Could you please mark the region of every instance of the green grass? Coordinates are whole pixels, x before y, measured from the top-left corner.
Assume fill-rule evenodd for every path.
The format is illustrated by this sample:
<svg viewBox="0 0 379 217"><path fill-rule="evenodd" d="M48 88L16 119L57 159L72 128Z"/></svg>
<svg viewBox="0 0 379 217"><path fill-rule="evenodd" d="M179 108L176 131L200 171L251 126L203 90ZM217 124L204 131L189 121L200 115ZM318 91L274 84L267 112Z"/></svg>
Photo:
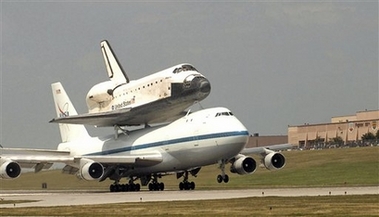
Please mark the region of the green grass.
<svg viewBox="0 0 379 217"><path fill-rule="evenodd" d="M220 172L216 164L202 168L197 178L190 177L190 180L196 182L196 189L226 189L286 187L305 187L328 186L347 186L370 185L379 185L379 147L367 147L365 148L353 148L282 152L286 157L287 164L282 170L276 171L269 171L263 168L258 168L254 174L250 175L238 175L229 173L231 181L227 184L217 184L216 177ZM25 189L38 190L42 188L42 183L47 183L48 190L91 189L99 189L107 190L112 181L108 180L101 182L80 180L73 175L62 174L58 169L51 171L45 171L38 173L29 173L23 174L18 179L12 180L0 180L0 190L23 190ZM182 180L177 180L175 175L163 177L160 181L164 182L167 189L178 190L178 183Z"/></svg>
<svg viewBox="0 0 379 217"><path fill-rule="evenodd" d="M97 205L57 207L20 208L6 208L0 209L0 215L9 216L124 216L240 216L379 216L379 195L344 195L342 196L291 197L256 197L239 199L192 201L148 202ZM367 148L333 149L323 150L283 152L287 160L287 164L284 169L277 171L268 171L259 167L255 174L242 176L229 173L231 179L228 184L218 184L215 177L220 173L216 165L202 168L197 178L189 178L197 183L196 189L232 189L255 188L290 187L342 186L360 186L379 185L379 147L369 147ZM75 176L62 174L59 170L47 171L36 174L32 173L24 174L16 180L0 180L0 190L21 190L26 189L39 190L45 181L48 185L48 190L73 190L97 189L107 191L108 187L112 182L108 180L102 183L79 180ZM165 182L166 188L176 190L179 182L175 176L167 176L159 180ZM17 203L26 201L5 201L2 203Z"/></svg>
<svg viewBox="0 0 379 217"><path fill-rule="evenodd" d="M356 196L346 195L344 196L329 196L307 197L293 197L289 198L283 197L260 197L237 199L217 200L195 201L150 202L130 203L115 204L80 206L58 207L18 208L6 208L0 209L0 214L6 216L99 216L342 216L379 216L379 195L372 195Z"/></svg>

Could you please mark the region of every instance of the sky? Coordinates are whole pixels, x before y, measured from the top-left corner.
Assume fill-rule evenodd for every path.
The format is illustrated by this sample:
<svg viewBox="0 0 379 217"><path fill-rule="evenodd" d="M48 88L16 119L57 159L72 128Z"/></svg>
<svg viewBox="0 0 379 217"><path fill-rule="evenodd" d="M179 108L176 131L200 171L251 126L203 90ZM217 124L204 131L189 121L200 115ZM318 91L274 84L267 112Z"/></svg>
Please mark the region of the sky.
<svg viewBox="0 0 379 217"><path fill-rule="evenodd" d="M18 147L55 149L60 141L58 126L49 122L55 115L50 84L58 81L62 83L79 113L87 113L85 97L92 86L108 79L100 49L100 40L108 40L129 77L134 80L180 63L190 63L211 81L211 94L200 104L205 108L222 106L230 109L252 134L269 135L287 135L288 125L300 125L306 123L327 123L332 116L352 115L365 109L374 110L379 109L378 70L378 1L327 1L266 2L258 1L228 2L224 1L186 2L170 1L115 1L111 2L93 1L21 1L17 2L1 0L0 4L1 54L0 143L5 147ZM113 133L113 128L95 128L89 125L88 130L92 136Z"/></svg>

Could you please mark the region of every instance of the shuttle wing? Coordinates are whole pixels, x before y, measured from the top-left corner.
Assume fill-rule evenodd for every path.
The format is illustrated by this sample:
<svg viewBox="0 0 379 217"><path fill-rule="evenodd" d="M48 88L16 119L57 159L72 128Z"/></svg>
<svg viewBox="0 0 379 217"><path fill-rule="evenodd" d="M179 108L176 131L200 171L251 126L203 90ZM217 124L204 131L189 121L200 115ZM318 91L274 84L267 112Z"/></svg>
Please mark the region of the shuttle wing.
<svg viewBox="0 0 379 217"><path fill-rule="evenodd" d="M125 108L111 111L107 112L95 113L91 113L76 115L55 118L50 121L50 123L57 123L76 124L91 125L100 127L113 126L117 125L120 126L131 126L144 124L149 123L160 123L175 120L183 116L187 113L183 111L187 105L182 106L178 104L177 108L171 110L163 115L160 111L166 107L167 102L164 100L158 100L156 101L131 108Z"/></svg>
<svg viewBox="0 0 379 217"><path fill-rule="evenodd" d="M50 123L56 123L75 124L92 125L100 127L104 126L125 125L136 125L136 124L132 122L133 116L133 115L130 108L126 108L124 109L116 110L108 112L96 113L91 113L61 117L55 118L50 121Z"/></svg>

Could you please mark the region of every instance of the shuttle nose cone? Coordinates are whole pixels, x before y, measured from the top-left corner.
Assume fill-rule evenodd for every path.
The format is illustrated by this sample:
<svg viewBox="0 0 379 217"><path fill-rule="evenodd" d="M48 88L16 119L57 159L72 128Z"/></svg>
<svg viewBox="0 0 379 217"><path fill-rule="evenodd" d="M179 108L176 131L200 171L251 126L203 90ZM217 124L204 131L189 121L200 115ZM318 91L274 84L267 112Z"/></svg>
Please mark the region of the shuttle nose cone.
<svg viewBox="0 0 379 217"><path fill-rule="evenodd" d="M197 101L202 100L207 97L210 93L211 89L210 83L205 77L201 76L195 76L191 75L186 78L183 82L183 83L172 84L171 92L171 96L174 98L179 98L183 101L188 100L193 100Z"/></svg>
<svg viewBox="0 0 379 217"><path fill-rule="evenodd" d="M211 88L210 83L206 78L204 78L200 81L199 86L199 88L202 93L210 93Z"/></svg>
<svg viewBox="0 0 379 217"><path fill-rule="evenodd" d="M207 97L210 93L211 89L210 83L205 77L199 76L197 77L196 77L192 80L190 89L192 89L191 93L192 92L194 99L198 100L202 100Z"/></svg>

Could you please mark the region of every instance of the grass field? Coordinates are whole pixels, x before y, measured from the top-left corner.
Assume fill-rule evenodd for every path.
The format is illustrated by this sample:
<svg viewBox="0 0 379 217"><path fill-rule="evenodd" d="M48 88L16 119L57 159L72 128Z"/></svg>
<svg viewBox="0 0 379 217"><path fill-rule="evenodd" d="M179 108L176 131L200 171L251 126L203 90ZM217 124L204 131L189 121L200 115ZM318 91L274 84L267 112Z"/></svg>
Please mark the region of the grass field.
<svg viewBox="0 0 379 217"><path fill-rule="evenodd" d="M116 204L81 206L43 208L16 208L0 209L0 214L4 216L102 216L342 216L379 216L379 199L378 195L370 195L368 196L331 196L309 197L295 197L291 198L279 197L262 197L239 199L196 201L151 202Z"/></svg>
<svg viewBox="0 0 379 217"><path fill-rule="evenodd" d="M153 202L130 203L101 205L42 208L22 208L0 209L0 214L8 216L44 216L48 215L59 216L139 216L143 215L164 216L235 216L239 215L260 216L379 216L379 195L373 195L357 196L346 195L342 196L296 197L259 197L240 199L197 201ZM379 147L367 147L365 148L355 148L283 152L287 160L287 164L285 168L279 171L268 171L259 167L255 174L243 176L230 174L231 181L227 184L217 184L216 177L219 172L216 165L202 168L197 178L190 178L196 182L196 189L233 189L256 188L291 187L340 186L365 186L370 185L379 186ZM24 174L17 180L0 180L0 190L41 189L41 184L45 182L48 186L47 190L70 189L99 189L107 190L111 181L106 181L102 183L82 181L73 176L61 174L60 171L47 171L36 174L32 173ZM177 189L179 181L175 176L166 176L161 179L165 184L167 189Z"/></svg>

